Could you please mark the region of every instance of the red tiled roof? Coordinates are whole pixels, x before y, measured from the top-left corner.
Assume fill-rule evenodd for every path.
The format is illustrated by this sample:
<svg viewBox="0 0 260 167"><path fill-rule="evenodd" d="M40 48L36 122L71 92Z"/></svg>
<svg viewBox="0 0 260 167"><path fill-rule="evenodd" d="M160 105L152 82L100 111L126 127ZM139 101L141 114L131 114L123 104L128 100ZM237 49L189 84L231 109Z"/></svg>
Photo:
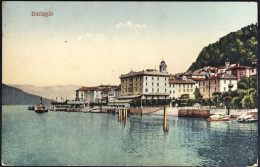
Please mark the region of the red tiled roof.
<svg viewBox="0 0 260 167"><path fill-rule="evenodd" d="M215 76L210 77L207 79L204 80L212 80L222 78L231 79L235 79L237 78L233 75L228 74L224 73L219 73Z"/></svg>
<svg viewBox="0 0 260 167"><path fill-rule="evenodd" d="M215 68L209 68L210 71L217 71L219 69Z"/></svg>
<svg viewBox="0 0 260 167"><path fill-rule="evenodd" d="M187 72L189 73L185 73L184 76L192 75L194 73L192 72Z"/></svg>
<svg viewBox="0 0 260 167"><path fill-rule="evenodd" d="M240 69L246 69L246 67L245 66L237 65L235 66L233 66L226 70Z"/></svg>
<svg viewBox="0 0 260 167"><path fill-rule="evenodd" d="M79 91L88 91L97 90L99 88L95 87L82 87L77 90Z"/></svg>
<svg viewBox="0 0 260 167"><path fill-rule="evenodd" d="M190 78L195 81L205 80L205 78Z"/></svg>
<svg viewBox="0 0 260 167"><path fill-rule="evenodd" d="M226 67L227 66L223 66L219 67L219 69L225 69Z"/></svg>
<svg viewBox="0 0 260 167"><path fill-rule="evenodd" d="M256 63L258 62L258 59L254 59L253 62Z"/></svg>

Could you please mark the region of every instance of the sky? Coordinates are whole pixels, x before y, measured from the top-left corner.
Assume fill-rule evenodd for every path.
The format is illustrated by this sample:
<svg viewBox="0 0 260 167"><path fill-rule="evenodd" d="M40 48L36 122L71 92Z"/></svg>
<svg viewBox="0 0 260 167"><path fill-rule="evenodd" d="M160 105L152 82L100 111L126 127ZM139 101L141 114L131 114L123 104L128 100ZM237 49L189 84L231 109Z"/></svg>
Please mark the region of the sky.
<svg viewBox="0 0 260 167"><path fill-rule="evenodd" d="M139 71L154 68L159 69L159 65L162 60L166 62L169 74L173 74L186 71L196 59L203 48L231 32L236 31L248 25L257 23L257 3L253 2L103 2L60 2L7 2L3 3L2 26L2 82L6 84L18 85L27 84L38 86L71 85L96 86L102 84L120 84L119 75L128 73L130 70ZM42 16L32 16L32 12L52 12L53 16L46 17Z"/></svg>

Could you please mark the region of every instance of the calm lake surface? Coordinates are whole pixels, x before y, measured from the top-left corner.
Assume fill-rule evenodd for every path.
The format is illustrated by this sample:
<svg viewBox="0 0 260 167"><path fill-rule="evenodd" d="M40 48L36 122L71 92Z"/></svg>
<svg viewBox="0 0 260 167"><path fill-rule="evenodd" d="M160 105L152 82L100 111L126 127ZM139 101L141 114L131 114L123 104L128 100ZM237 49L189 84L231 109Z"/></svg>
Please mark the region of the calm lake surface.
<svg viewBox="0 0 260 167"><path fill-rule="evenodd" d="M118 121L118 116L110 114L91 113L55 112L49 111L48 113L38 114L33 111L28 111L26 106L2 106L2 163L9 165L33 165L37 166L42 165L96 165L138 165L161 166L165 165L176 166L242 166L253 165L257 160L258 123L237 123L235 119L231 122L208 122L202 118L182 118L167 116L167 122L169 129L168 133L163 133L163 117L154 115L132 115L125 124Z"/></svg>

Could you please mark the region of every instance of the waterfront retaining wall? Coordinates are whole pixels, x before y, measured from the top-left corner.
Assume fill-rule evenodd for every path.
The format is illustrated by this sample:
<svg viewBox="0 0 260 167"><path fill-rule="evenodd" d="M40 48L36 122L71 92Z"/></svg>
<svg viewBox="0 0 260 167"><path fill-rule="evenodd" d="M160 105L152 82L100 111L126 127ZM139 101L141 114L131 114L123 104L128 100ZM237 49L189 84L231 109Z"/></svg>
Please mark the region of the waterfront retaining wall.
<svg viewBox="0 0 260 167"><path fill-rule="evenodd" d="M208 118L210 115L210 110L206 110L190 109L180 109L179 108L178 117L191 117L204 118Z"/></svg>
<svg viewBox="0 0 260 167"><path fill-rule="evenodd" d="M145 108L142 108L144 109L138 108L131 108L130 110L130 114L142 114L140 113L145 114L149 114L157 111L163 109L163 107L149 107Z"/></svg>

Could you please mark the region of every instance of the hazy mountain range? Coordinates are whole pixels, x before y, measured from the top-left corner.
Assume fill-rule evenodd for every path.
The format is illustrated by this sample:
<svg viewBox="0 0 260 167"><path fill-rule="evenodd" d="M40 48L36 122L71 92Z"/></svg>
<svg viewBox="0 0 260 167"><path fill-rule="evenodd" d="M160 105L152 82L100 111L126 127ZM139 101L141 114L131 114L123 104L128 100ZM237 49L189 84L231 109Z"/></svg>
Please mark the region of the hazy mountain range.
<svg viewBox="0 0 260 167"><path fill-rule="evenodd" d="M44 87L29 85L9 85L11 86L20 89L25 92L27 93L36 95L41 96L45 98L56 100L57 97L57 101L61 101L61 97L63 102L66 98L69 100L75 100L76 94L76 90L83 86L72 85L68 85L64 86L63 85L49 86Z"/></svg>
<svg viewBox="0 0 260 167"><path fill-rule="evenodd" d="M30 94L23 91L19 89L3 84L2 85L2 104L5 105L36 105L40 103L40 96ZM43 104L49 105L51 104L51 100L49 99L43 98Z"/></svg>

